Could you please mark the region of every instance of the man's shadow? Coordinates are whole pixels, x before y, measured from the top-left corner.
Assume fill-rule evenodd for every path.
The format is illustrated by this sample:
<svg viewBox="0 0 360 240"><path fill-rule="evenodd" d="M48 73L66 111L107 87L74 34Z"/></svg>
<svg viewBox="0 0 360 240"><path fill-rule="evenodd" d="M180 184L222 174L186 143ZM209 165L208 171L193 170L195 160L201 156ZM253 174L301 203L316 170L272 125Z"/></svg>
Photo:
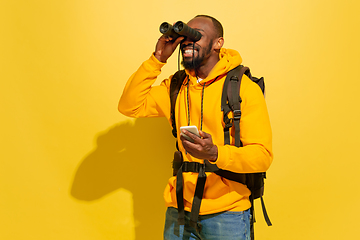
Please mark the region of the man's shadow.
<svg viewBox="0 0 360 240"><path fill-rule="evenodd" d="M91 201L96 200L120 188L126 189L133 193L134 215L134 220L140 224L136 227L136 240L142 240L149 239L153 236L158 236L163 230L165 209L163 197L163 192L168 180L172 173L171 163L175 146L175 140L171 133L171 127L165 118L142 118L136 119L135 123L127 122L110 127L107 131L100 133L97 137L97 144L96 148L85 156L82 160L76 172L71 188L71 194L74 198L85 201Z"/></svg>

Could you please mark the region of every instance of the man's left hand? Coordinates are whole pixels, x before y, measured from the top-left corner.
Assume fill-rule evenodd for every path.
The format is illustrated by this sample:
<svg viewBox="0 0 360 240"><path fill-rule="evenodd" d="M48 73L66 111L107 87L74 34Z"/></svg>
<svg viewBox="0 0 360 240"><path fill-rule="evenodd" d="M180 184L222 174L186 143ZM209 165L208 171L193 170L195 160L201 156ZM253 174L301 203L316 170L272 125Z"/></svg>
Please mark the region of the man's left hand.
<svg viewBox="0 0 360 240"><path fill-rule="evenodd" d="M217 146L213 144L212 138L211 135L202 131L199 131L200 137L186 130L182 130L182 133L190 137L193 141L193 142L187 140L187 139L182 136L180 136L180 140L181 140L183 146L188 153L194 157L200 159L206 159L210 161L216 161L216 160L218 156L218 151Z"/></svg>

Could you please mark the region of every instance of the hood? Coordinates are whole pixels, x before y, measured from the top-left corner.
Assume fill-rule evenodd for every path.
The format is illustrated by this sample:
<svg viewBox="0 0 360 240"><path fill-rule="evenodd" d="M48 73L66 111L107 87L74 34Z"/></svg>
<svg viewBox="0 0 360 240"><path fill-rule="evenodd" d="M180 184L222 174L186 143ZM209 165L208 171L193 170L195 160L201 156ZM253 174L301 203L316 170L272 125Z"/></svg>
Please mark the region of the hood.
<svg viewBox="0 0 360 240"><path fill-rule="evenodd" d="M239 53L235 50L222 48L220 51L219 56L220 60L219 61L214 67L209 74L203 81L206 82L210 80L212 80L218 76L221 75L225 74L232 69L241 64L242 60L242 59ZM186 69L186 72L190 77L190 82L196 83L197 80L195 76L190 76L190 75L188 71Z"/></svg>

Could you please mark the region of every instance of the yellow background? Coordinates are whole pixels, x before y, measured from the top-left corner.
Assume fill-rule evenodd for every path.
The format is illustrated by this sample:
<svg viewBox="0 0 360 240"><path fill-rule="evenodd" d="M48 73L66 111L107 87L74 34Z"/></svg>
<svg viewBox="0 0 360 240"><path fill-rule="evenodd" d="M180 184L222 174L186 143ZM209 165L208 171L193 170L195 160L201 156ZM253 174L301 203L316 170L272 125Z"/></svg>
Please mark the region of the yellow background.
<svg viewBox="0 0 360 240"><path fill-rule="evenodd" d="M212 15L222 22L225 30L225 47L238 50L255 76L264 76L267 84L267 102L272 124L275 158L266 179L265 201L274 226L268 228L262 218L260 204L256 204L256 238L261 240L270 239L359 239L360 194L359 189L360 156L359 152L360 118L359 110L360 22L358 1L290 0L182 1L64 0L60 1L38 0L0 0L0 99L1 103L0 142L0 240L34 239L39 240L161 239L165 212L162 193L170 173L174 142L165 119L129 119L117 112L117 103L127 79L152 52L159 34L158 27L164 21L189 20L198 13ZM163 70L162 79L177 70L177 57L173 56Z"/></svg>

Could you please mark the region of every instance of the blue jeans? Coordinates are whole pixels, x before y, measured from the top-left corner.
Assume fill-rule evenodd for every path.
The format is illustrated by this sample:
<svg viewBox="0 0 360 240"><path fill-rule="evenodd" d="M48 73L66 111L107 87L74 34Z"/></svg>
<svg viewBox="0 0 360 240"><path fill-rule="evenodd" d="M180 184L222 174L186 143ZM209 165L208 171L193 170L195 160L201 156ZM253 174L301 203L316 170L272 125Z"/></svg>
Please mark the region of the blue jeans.
<svg viewBox="0 0 360 240"><path fill-rule="evenodd" d="M197 230L189 225L190 217L190 213L185 211L185 225L178 225L177 220L178 213L176 208L169 207L166 213L166 217L164 233L164 239L167 240L250 240L250 209L242 212L230 212L230 211L207 215L199 215L198 228Z"/></svg>

